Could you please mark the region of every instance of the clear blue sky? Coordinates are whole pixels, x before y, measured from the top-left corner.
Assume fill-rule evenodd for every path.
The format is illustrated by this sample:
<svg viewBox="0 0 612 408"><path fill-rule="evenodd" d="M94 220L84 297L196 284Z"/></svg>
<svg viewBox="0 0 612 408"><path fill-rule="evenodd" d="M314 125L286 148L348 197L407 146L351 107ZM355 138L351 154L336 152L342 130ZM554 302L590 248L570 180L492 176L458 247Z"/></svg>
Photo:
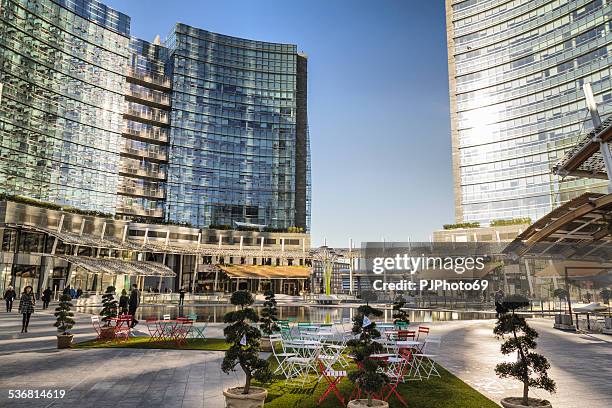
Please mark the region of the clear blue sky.
<svg viewBox="0 0 612 408"><path fill-rule="evenodd" d="M258 40L293 43L309 55L309 119L312 155L313 204L312 211L312 246L321 244L324 236L332 246L347 246L349 237L357 241L379 241L383 236L387 241L427 240L433 231L454 220L450 146L450 134L444 2L415 0L329 0L325 1L237 0L101 0L106 4L132 17L132 35L151 40L159 33L163 38L177 21L215 32Z"/></svg>

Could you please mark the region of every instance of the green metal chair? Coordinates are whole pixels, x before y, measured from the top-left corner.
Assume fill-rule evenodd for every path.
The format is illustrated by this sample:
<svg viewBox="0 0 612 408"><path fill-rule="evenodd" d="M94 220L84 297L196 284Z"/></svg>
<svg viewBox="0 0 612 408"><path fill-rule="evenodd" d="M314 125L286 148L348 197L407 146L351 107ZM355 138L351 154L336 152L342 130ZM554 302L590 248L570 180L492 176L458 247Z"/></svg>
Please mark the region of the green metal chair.
<svg viewBox="0 0 612 408"><path fill-rule="evenodd" d="M194 319L192 319L194 322L192 329L192 338L197 338L204 339L206 338L205 333L205 331L211 319L211 317L209 317L208 321L207 321L200 325L195 323L197 318L196 314ZM190 319L192 315L189 315Z"/></svg>

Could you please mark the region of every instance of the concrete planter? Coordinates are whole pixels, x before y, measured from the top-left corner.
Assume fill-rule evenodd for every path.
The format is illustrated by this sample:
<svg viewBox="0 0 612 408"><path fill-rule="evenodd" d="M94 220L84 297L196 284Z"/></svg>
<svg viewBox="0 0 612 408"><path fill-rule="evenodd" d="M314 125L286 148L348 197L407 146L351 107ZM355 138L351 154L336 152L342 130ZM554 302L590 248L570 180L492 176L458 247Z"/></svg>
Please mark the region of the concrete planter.
<svg viewBox="0 0 612 408"><path fill-rule="evenodd" d="M528 398L529 406L522 405L521 400L522 402L522 397L509 397L501 400L501 405L505 408L553 408L549 401L540 399Z"/></svg>
<svg viewBox="0 0 612 408"><path fill-rule="evenodd" d="M260 342L260 347L261 351L266 352L272 352L272 348L269 337L261 337Z"/></svg>
<svg viewBox="0 0 612 408"><path fill-rule="evenodd" d="M226 408L262 408L268 393L266 389L258 387L251 387L248 395L242 394L243 387L229 388L223 392L226 402Z"/></svg>
<svg viewBox="0 0 612 408"><path fill-rule="evenodd" d="M58 349L66 349L71 347L73 336L72 334L69 334L65 335L57 335L57 345Z"/></svg>
<svg viewBox="0 0 612 408"><path fill-rule="evenodd" d="M369 408L367 404L368 400L366 399L359 399L355 400L352 400L348 402L347 408ZM390 406L387 402L379 400L373 399L372 402L372 407L379 408L387 408Z"/></svg>

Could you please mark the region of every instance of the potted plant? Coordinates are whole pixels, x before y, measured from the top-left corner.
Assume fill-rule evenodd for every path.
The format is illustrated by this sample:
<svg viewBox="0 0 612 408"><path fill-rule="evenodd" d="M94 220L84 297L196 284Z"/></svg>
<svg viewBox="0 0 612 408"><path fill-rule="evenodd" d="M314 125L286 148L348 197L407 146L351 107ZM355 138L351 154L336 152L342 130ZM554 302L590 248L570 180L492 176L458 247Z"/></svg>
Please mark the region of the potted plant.
<svg viewBox="0 0 612 408"><path fill-rule="evenodd" d="M555 323L554 327L562 329L566 328L570 328L572 326L572 322L571 315L567 314L565 312L555 315ZM563 288L559 288L554 290L553 297L558 298L561 306L562 302L567 300L568 296L567 290Z"/></svg>
<svg viewBox="0 0 612 408"><path fill-rule="evenodd" d="M501 403L504 408L519 408L528 407L551 408L550 402L529 397L529 388L540 388L552 393L556 391L556 384L548 375L547 370L551 367L545 357L532 351L537 347L536 340L539 334L528 325L524 317L516 314L515 310L529 305L529 301L524 297L517 295L511 295L504 299L503 304L509 311L499 317L494 329L494 333L498 339L506 339L501 348L502 354L507 355L517 353L517 360L513 362L507 362L499 363L495 369L496 374L502 378L515 378L523 383L523 397L511 397L502 399Z"/></svg>
<svg viewBox="0 0 612 408"><path fill-rule="evenodd" d="M100 338L104 340L114 339L114 327L111 326L112 320L110 319L117 317L118 305L114 295L115 291L115 286L108 286L102 298L103 309L99 312L102 317L103 326L101 328Z"/></svg>
<svg viewBox="0 0 612 408"><path fill-rule="evenodd" d="M277 304L274 292L270 290L265 292L265 299L264 306L261 312L260 325L260 329L265 336L261 338L261 347L262 351L272 351L272 349L269 336L280 330L279 326L276 324L277 318L277 312L276 308Z"/></svg>
<svg viewBox="0 0 612 408"><path fill-rule="evenodd" d="M350 372L348 375L349 380L355 383L359 388L367 397L366 399L358 399L349 401L347 408L372 407L381 407L386 408L389 406L387 402L375 399L374 398L375 393L380 391L388 381L388 377L378 369L384 364L379 360L370 358L371 354L381 353L383 349L382 344L373 341L374 338L380 337L380 332L376 329L376 325L369 317L379 317L383 315L383 312L368 305L362 305L357 309L357 313L353 319L353 327L352 332L359 337L351 340L347 344L352 355L357 365L357 370Z"/></svg>
<svg viewBox="0 0 612 408"><path fill-rule="evenodd" d="M405 299L400 295L395 300L392 307L393 313L394 324L397 325L398 323L402 324L409 325L410 323L409 313L403 309L406 303Z"/></svg>
<svg viewBox="0 0 612 408"><path fill-rule="evenodd" d="M54 316L56 317L56 321L54 324L58 331L57 338L57 345L58 349L62 349L69 348L73 340L73 336L69 331L73 326L75 322L73 318L74 314L71 310L72 306L71 299L72 299L68 291L64 291L59 300L59 303L55 310Z"/></svg>
<svg viewBox="0 0 612 408"><path fill-rule="evenodd" d="M224 321L227 325L224 329L225 341L231 344L224 357L221 368L223 372L228 374L236 369L239 365L245 374L245 385L241 387L231 388L223 391L227 408L262 408L267 395L267 390L260 387L251 387L252 378L264 383L270 379L272 374L267 361L259 357L261 332L253 323L257 323L259 319L255 310L250 307L254 302L253 295L247 291L238 291L233 293L230 300L231 304L239 306L239 310L229 312L225 314Z"/></svg>

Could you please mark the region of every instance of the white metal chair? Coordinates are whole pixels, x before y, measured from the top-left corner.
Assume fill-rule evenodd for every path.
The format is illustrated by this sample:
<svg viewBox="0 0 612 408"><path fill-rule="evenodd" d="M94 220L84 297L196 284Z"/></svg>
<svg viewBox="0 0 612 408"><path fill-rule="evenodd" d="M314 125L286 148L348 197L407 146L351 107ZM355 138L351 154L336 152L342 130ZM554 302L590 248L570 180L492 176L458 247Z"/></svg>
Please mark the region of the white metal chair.
<svg viewBox="0 0 612 408"><path fill-rule="evenodd" d="M286 378L290 378L291 371L290 362L287 360L291 357L295 357L297 355L294 353L290 353L286 352L285 346L281 334L271 334L270 337L270 342L273 354L277 362L278 366L274 373L281 372ZM280 350L276 350L280 347Z"/></svg>
<svg viewBox="0 0 612 408"><path fill-rule="evenodd" d="M413 355L415 359L416 369L420 378L428 379L432 376L442 377L436 368L434 359L437 357L441 344L441 337L429 335L426 339L420 352Z"/></svg>

